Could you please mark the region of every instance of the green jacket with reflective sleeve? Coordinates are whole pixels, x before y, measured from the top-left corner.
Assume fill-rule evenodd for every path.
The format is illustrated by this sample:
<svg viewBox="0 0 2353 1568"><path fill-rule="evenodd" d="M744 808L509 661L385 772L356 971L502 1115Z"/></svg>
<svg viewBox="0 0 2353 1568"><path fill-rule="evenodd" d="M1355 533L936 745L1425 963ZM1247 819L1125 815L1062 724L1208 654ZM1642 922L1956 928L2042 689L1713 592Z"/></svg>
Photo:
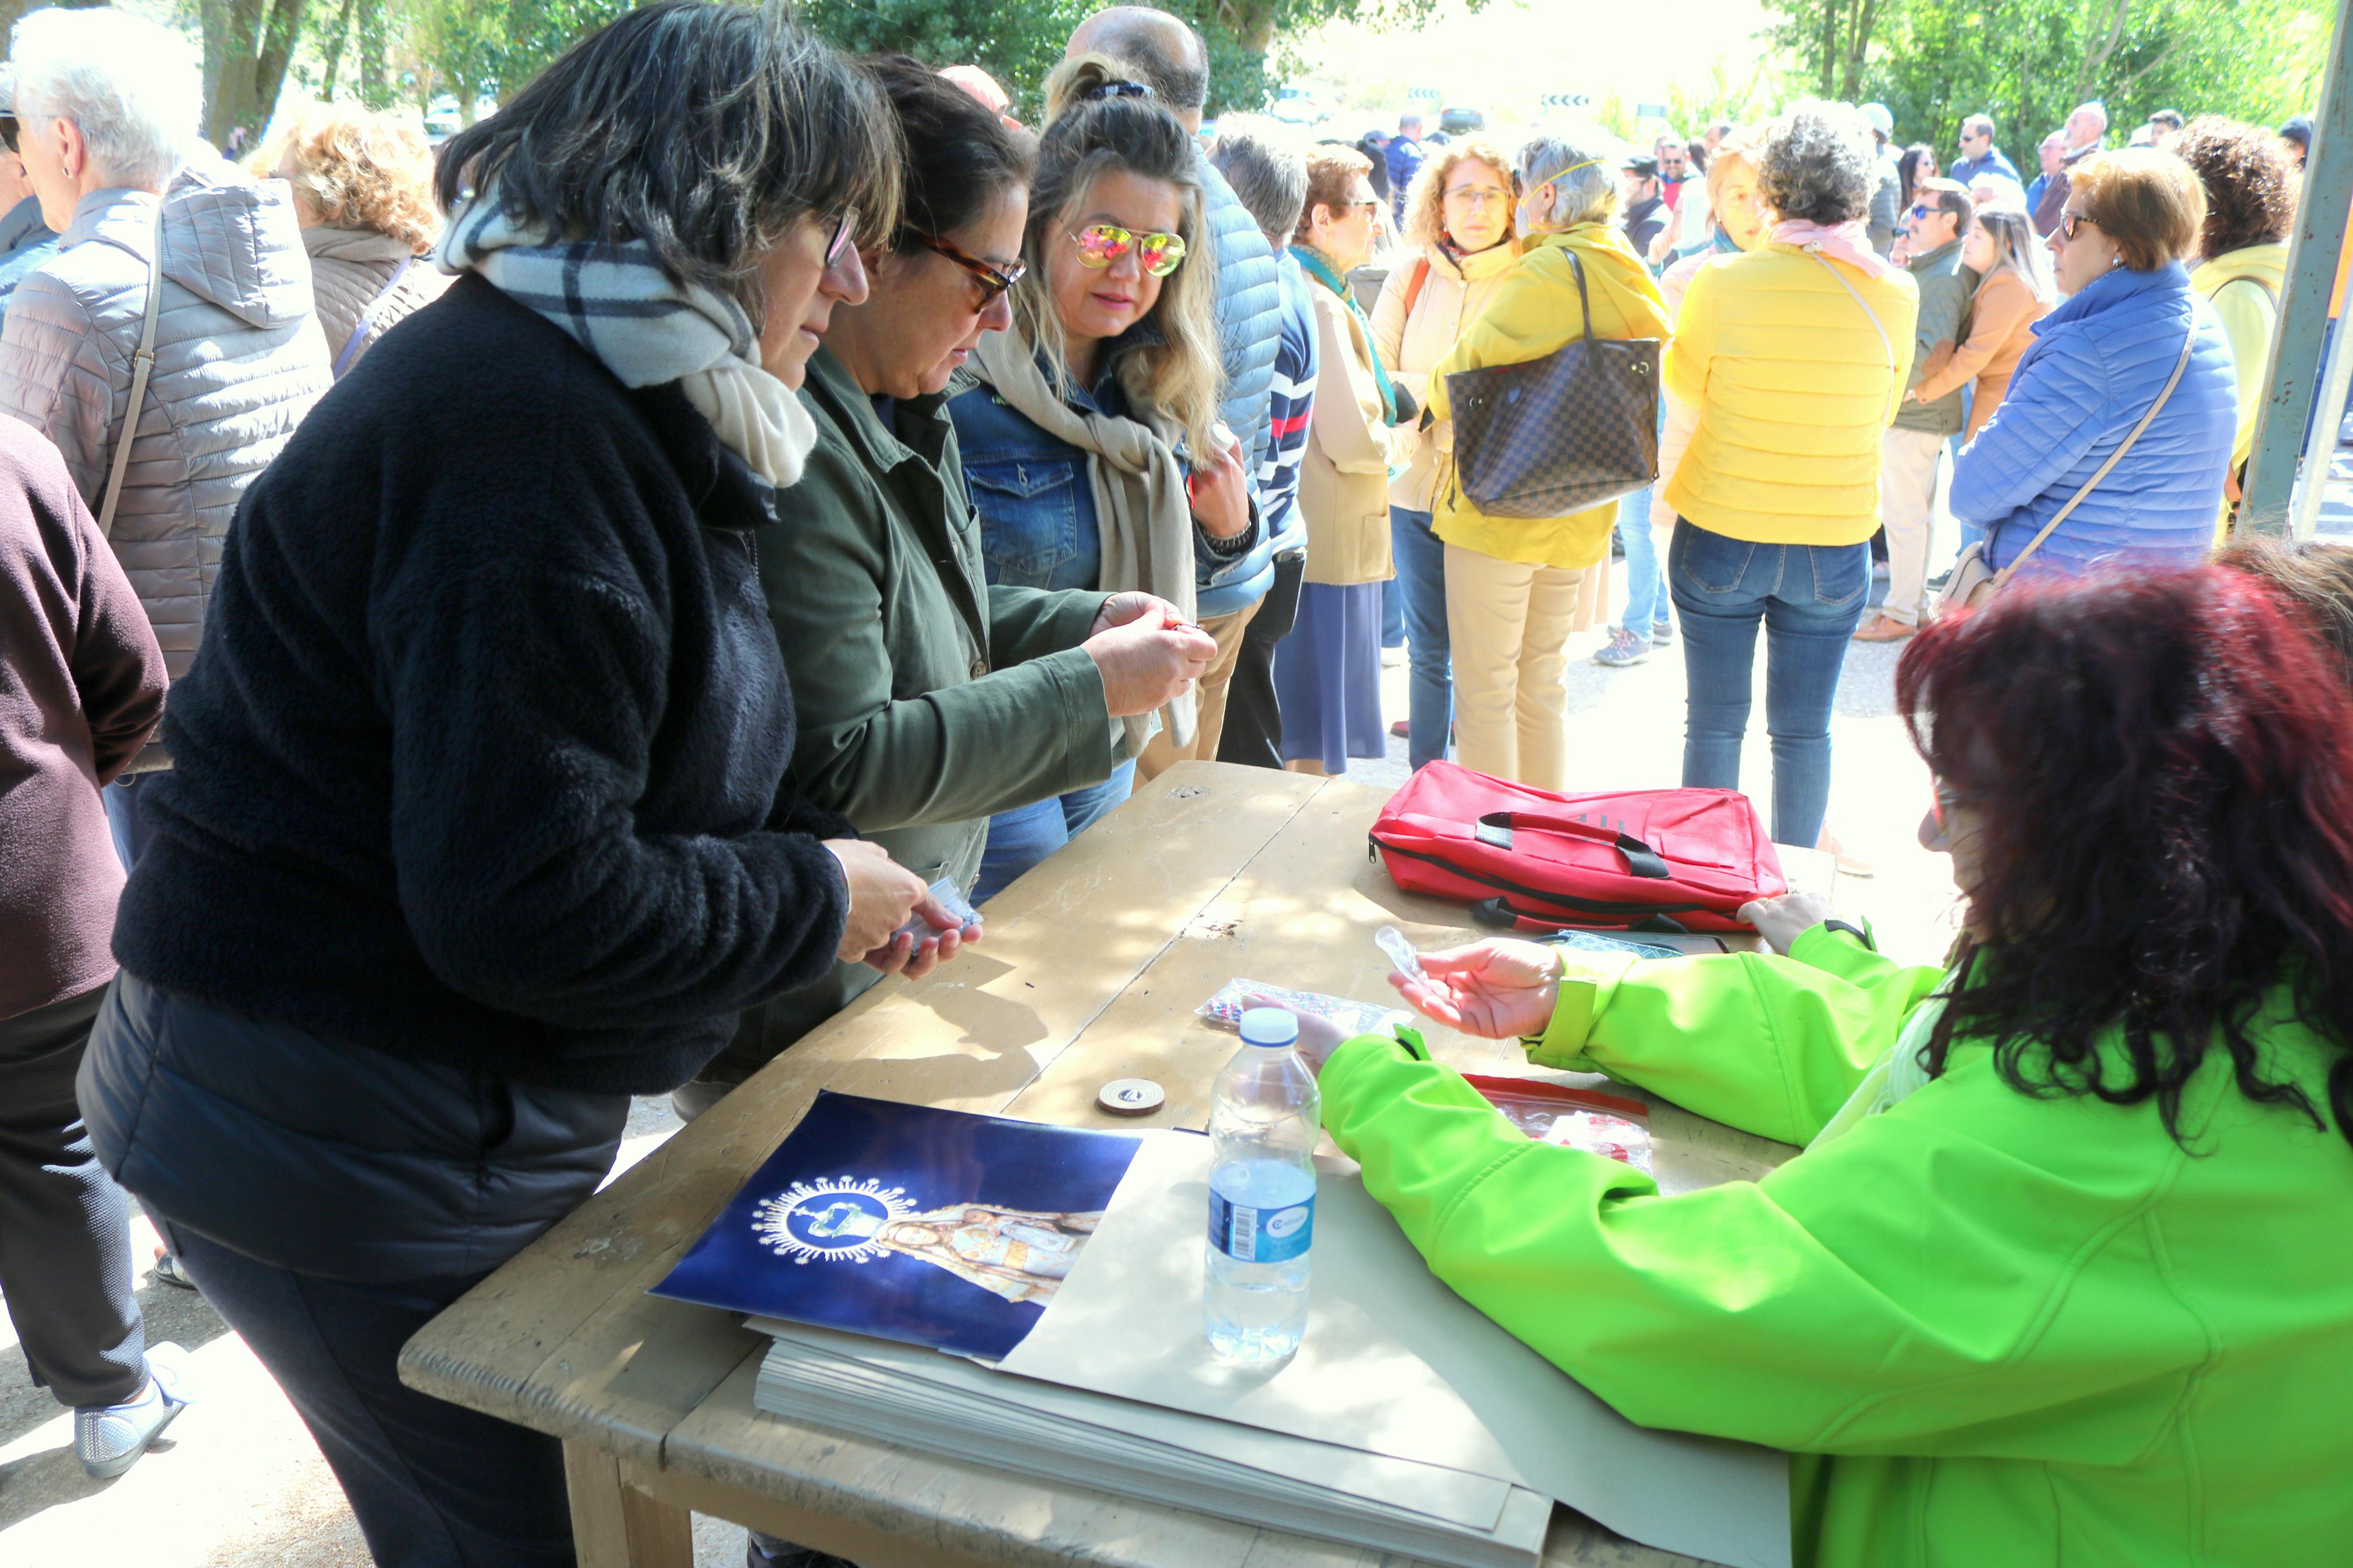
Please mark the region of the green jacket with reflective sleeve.
<svg viewBox="0 0 2353 1568"><path fill-rule="evenodd" d="M819 433L798 483L779 496L780 524L761 543L760 576L792 685L798 735L786 785L806 801L839 813L927 882L951 877L967 892L975 881L991 815L1104 781L1116 764L1121 726L1110 718L1100 670L1082 647L1107 595L988 585L951 424L942 396L895 400L883 415L829 350L812 355L802 395ZM864 964L839 964L825 980L746 1013L737 1037L701 1076L737 1082L881 978Z"/></svg>
<svg viewBox="0 0 2353 1568"><path fill-rule="evenodd" d="M2023 1094L1999 1078L1989 1047L1957 1041L1940 1077L1818 1142L1766 1177L1668 1196L1626 1164L1525 1139L1452 1071L1369 1037L1341 1047L1321 1078L1324 1123L1440 1279L1637 1423L1754 1441L1790 1450L1796 1560L1837 1568L2271 1567L2353 1562L2353 1145L2289 1107L2261 1106L2241 1093L2219 1046L2189 1081L2179 1108L2187 1151L2164 1128L2157 1105ZM1817 926L1785 957L1745 953L1571 968L1535 1063L1608 1073L1735 1126L1783 1141L1813 1141L1943 977L1891 963L1849 935ZM2277 995L2254 1022L2265 1068L2322 1105L2333 1048L2296 1023Z"/></svg>

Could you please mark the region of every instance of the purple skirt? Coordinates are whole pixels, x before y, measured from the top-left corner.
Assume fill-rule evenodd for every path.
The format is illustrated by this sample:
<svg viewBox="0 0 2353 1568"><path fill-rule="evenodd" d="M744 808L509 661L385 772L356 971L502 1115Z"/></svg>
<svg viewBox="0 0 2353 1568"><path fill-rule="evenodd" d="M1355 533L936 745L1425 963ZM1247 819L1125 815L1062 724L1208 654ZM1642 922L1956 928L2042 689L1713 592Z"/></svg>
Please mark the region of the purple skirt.
<svg viewBox="0 0 2353 1568"><path fill-rule="evenodd" d="M1380 701L1381 583L1345 585L1304 584L1293 629L1275 648L1273 678L1282 720L1282 754L1286 761L1316 760L1332 774L1344 773L1348 759L1385 757L1387 739Z"/></svg>

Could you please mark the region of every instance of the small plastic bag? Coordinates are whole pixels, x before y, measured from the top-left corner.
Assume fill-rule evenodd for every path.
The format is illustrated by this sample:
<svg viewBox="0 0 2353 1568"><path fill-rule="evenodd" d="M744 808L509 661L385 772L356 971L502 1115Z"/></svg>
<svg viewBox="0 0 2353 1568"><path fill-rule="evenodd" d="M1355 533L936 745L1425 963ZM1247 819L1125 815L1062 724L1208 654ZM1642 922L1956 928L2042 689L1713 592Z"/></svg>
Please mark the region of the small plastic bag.
<svg viewBox="0 0 2353 1568"><path fill-rule="evenodd" d="M1651 1140L1647 1123L1647 1106L1630 1099L1532 1079L1465 1075L1465 1080L1532 1141L1580 1149L1626 1163L1647 1173L1652 1173Z"/></svg>
<svg viewBox="0 0 2353 1568"><path fill-rule="evenodd" d="M1253 997L1262 997L1274 1004L1332 1021L1350 1037L1388 1032L1391 1020L1400 1016L1400 1009L1247 980L1236 980L1229 983L1195 1011L1213 1027L1238 1033L1242 1015Z"/></svg>

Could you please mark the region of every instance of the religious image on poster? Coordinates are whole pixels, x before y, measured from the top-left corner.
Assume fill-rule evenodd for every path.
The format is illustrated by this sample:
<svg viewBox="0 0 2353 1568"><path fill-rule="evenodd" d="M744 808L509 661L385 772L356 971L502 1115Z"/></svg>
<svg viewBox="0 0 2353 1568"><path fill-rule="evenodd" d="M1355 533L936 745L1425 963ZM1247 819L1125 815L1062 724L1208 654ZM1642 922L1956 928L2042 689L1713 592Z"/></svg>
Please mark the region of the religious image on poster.
<svg viewBox="0 0 2353 1568"><path fill-rule="evenodd" d="M826 1093L654 1292L705 1304L893 1339L995 1360L1008 1352L1035 1323L1085 1247L1137 1147L1133 1136L1055 1127Z"/></svg>

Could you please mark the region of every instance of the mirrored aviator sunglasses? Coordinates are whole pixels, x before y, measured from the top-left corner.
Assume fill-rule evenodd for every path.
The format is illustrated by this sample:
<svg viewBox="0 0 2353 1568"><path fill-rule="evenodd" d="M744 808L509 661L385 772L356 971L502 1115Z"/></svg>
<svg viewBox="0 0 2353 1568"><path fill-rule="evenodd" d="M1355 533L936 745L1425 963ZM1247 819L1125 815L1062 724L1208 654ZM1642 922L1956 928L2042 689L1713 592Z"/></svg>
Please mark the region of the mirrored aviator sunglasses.
<svg viewBox="0 0 2353 1568"><path fill-rule="evenodd" d="M1165 232L1136 233L1110 224L1095 224L1073 232L1071 237L1078 245L1080 264L1091 269L1105 269L1134 247L1143 269L1155 278L1165 278L1176 271L1186 256L1186 243L1180 236Z"/></svg>

